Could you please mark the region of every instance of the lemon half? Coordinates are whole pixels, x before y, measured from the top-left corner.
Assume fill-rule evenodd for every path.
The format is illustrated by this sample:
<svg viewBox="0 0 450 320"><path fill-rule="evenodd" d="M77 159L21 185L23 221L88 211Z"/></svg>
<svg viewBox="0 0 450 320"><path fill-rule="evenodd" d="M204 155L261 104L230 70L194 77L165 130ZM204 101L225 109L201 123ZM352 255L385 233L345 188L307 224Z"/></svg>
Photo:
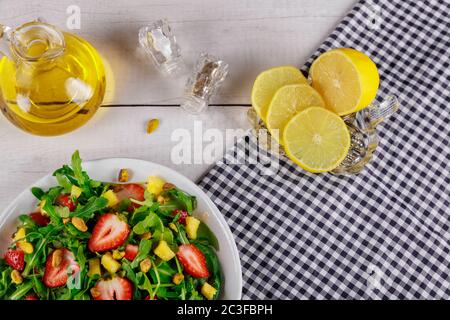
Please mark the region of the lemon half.
<svg viewBox="0 0 450 320"><path fill-rule="evenodd" d="M285 151L289 158L305 170L316 173L330 171L335 168L343 161L347 154L350 146L350 135L346 125L342 119L334 113L324 108L318 107L311 107L299 113L290 120L285 127L283 134Z"/></svg>
<svg viewBox="0 0 450 320"><path fill-rule="evenodd" d="M293 66L280 66L265 71L258 75L253 86L251 100L254 108L261 119L265 121L268 108L273 97L277 90L283 86L291 84L307 84L307 81L299 69Z"/></svg>
<svg viewBox="0 0 450 320"><path fill-rule="evenodd" d="M315 60L310 69L310 75L312 79L312 85L323 97L328 108L341 116L355 112L369 106L375 97L379 86L379 76L377 68L374 62L365 54L354 49L348 48L341 48L328 51L321 55Z"/></svg>

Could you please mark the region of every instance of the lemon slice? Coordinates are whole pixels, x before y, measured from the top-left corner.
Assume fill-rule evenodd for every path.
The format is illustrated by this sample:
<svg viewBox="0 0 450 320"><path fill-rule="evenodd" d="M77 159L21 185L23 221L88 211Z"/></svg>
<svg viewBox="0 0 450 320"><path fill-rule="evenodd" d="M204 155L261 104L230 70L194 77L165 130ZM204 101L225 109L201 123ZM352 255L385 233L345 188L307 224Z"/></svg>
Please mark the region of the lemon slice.
<svg viewBox="0 0 450 320"><path fill-rule="evenodd" d="M312 106L321 107L325 107L325 104L322 98L315 89L306 84L295 84L281 87L275 94L270 104L267 112L266 123L267 127L274 138L283 144L283 140L281 135L285 126L294 115ZM278 134L274 131L278 128Z"/></svg>
<svg viewBox="0 0 450 320"><path fill-rule="evenodd" d="M289 158L305 170L316 173L329 171L335 168L343 161L347 154L350 146L350 136L346 125L341 118L329 110L319 107L311 107L301 112L292 118L285 127L283 134L285 145L285 150Z"/></svg>
<svg viewBox="0 0 450 320"><path fill-rule="evenodd" d="M339 115L344 115L352 113L367 107L375 98L379 85L379 75L375 64L366 54L350 48L340 48L328 51L317 58L312 65L310 69L310 75L312 79L312 85L321 95L324 99L327 107Z"/></svg>
<svg viewBox="0 0 450 320"><path fill-rule="evenodd" d="M307 84L307 81L299 69L293 66L280 66L265 71L259 74L254 83L251 96L252 104L261 119L265 121L268 107L276 91L283 86L291 84Z"/></svg>

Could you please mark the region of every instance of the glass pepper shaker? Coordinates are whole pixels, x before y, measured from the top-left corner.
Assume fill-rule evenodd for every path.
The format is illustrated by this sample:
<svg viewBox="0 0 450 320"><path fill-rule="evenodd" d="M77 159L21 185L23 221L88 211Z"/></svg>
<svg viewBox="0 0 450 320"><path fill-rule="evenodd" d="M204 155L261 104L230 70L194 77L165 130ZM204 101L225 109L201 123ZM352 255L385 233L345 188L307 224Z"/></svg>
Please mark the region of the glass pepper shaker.
<svg viewBox="0 0 450 320"><path fill-rule="evenodd" d="M193 69L193 73L187 79L183 101L181 107L189 113L194 114L199 114L206 110L209 104L210 99L217 91L225 79L228 73L228 64L221 60L207 53L201 53L199 58Z"/></svg>

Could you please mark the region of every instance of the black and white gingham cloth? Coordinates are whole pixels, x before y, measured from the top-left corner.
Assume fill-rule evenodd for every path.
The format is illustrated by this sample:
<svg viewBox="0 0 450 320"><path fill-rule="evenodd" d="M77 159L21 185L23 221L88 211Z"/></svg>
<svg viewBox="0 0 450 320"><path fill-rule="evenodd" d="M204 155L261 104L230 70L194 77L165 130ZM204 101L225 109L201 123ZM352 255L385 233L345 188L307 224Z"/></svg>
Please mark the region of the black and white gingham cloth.
<svg viewBox="0 0 450 320"><path fill-rule="evenodd" d="M349 177L326 174L315 175L306 173L284 158L280 160L278 173L274 175L262 175L260 165L250 163L233 165L229 163L236 157L256 159L259 155L252 137L241 140L199 183L225 216L235 237L243 266L243 299L425 299L450 298L450 147L450 2L445 0L415 1L395 0L367 1L358 2L306 64L305 69L321 53L333 47L353 47L366 53L377 63L381 77L381 87L377 100L391 93L398 95L401 106L399 112L380 125L380 144L371 163L358 175Z"/></svg>

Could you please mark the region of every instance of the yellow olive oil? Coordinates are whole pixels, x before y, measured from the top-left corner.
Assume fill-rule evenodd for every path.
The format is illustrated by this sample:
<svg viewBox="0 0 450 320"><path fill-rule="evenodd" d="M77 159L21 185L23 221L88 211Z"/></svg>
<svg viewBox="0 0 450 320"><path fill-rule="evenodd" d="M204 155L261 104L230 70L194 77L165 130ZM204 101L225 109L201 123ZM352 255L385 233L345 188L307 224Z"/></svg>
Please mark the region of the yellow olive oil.
<svg viewBox="0 0 450 320"><path fill-rule="evenodd" d="M59 53L52 55L52 50L55 50L50 42L38 38L39 34L35 35L36 41L26 37L23 43L10 43L12 59L4 55L0 60L0 108L2 112L13 124L22 129L33 134L47 136L58 135L74 130L82 125L91 118L102 102L105 94L105 72L102 60L96 49L84 40L72 34L62 33L64 39L62 48Z"/></svg>

